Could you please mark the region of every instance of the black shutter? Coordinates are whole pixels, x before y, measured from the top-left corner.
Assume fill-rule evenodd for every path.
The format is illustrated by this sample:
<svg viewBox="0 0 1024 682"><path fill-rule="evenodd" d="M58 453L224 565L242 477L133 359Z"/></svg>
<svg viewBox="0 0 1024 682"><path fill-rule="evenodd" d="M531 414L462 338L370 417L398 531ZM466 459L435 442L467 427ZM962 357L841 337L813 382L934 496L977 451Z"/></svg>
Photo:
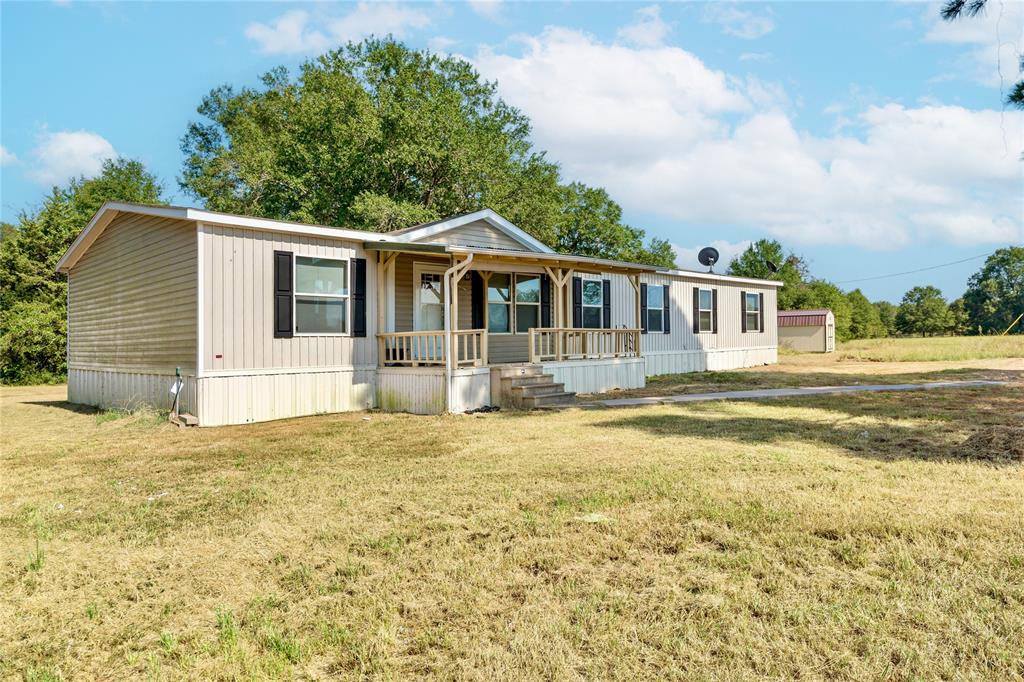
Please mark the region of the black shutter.
<svg viewBox="0 0 1024 682"><path fill-rule="evenodd" d="M611 281L606 279L602 281L603 296L602 294L602 327L607 329L611 327Z"/></svg>
<svg viewBox="0 0 1024 682"><path fill-rule="evenodd" d="M293 338L293 261L291 252L274 251L274 338Z"/></svg>
<svg viewBox="0 0 1024 682"><path fill-rule="evenodd" d="M745 305L746 297L746 291L740 291L741 297L741 330L744 334L748 331Z"/></svg>
<svg viewBox="0 0 1024 682"><path fill-rule="evenodd" d="M717 289L712 289L712 332L717 334L718 328L718 305L717 307L718 294Z"/></svg>
<svg viewBox="0 0 1024 682"><path fill-rule="evenodd" d="M759 298L759 331L763 333L765 331L764 322L764 296L763 292L758 294Z"/></svg>
<svg viewBox="0 0 1024 682"><path fill-rule="evenodd" d="M668 334L670 333L670 313L671 309L670 302L670 285L663 285L663 333Z"/></svg>
<svg viewBox="0 0 1024 682"><path fill-rule="evenodd" d="M572 283L573 300L572 307L573 327L578 328L582 328L582 279L579 277L574 277Z"/></svg>
<svg viewBox="0 0 1024 682"><path fill-rule="evenodd" d="M475 329L482 329L484 325L484 310L485 300L484 281L482 275L477 271L471 271L471 309L472 327Z"/></svg>
<svg viewBox="0 0 1024 682"><path fill-rule="evenodd" d="M352 318L352 337L367 337L366 281L367 271L365 258L354 258L350 260L351 274Z"/></svg>
<svg viewBox="0 0 1024 682"><path fill-rule="evenodd" d="M700 292L699 287L694 287L693 292L693 333L696 334L700 332L699 315L699 296Z"/></svg>
<svg viewBox="0 0 1024 682"><path fill-rule="evenodd" d="M540 282L540 298L541 314L540 327L549 328L552 326L551 321L551 280L545 275L541 275Z"/></svg>
<svg viewBox="0 0 1024 682"><path fill-rule="evenodd" d="M643 334L648 333L648 305L647 301L648 285L645 283L641 283L640 286L640 327Z"/></svg>

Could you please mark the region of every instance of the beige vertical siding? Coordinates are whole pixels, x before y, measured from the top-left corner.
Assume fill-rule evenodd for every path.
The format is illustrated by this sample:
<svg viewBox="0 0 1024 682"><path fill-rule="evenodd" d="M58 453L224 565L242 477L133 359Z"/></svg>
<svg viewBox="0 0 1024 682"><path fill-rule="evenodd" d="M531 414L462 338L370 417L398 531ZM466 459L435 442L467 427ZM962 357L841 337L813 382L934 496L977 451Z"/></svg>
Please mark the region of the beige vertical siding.
<svg viewBox="0 0 1024 682"><path fill-rule="evenodd" d="M641 276L641 281L650 285L670 285L670 334L651 333L643 335L641 344L644 354L693 350L711 350L773 347L777 345L776 288L704 279L698 276L675 276L651 274ZM694 287L718 290L718 332L694 334L692 308ZM605 276L612 280L612 326L636 326L635 291L625 276ZM744 333L742 329L740 296L742 291L764 294L764 309L765 331Z"/></svg>
<svg viewBox="0 0 1024 682"><path fill-rule="evenodd" d="M418 242L439 243L482 248L493 248L517 250L524 250L528 248L522 244L483 220L479 220L444 232L419 239Z"/></svg>
<svg viewBox="0 0 1024 682"><path fill-rule="evenodd" d="M826 333L824 325L812 325L814 326L782 327L778 328L779 343L794 350L808 352L826 352Z"/></svg>
<svg viewBox="0 0 1024 682"><path fill-rule="evenodd" d="M125 214L113 220L69 272L68 312L69 332L68 357L69 369L90 369L110 371L133 371L151 374L174 374L175 367L181 367L185 373L194 373L196 360L197 248L196 226L192 222Z"/></svg>
<svg viewBox="0 0 1024 682"><path fill-rule="evenodd" d="M202 373L275 369L371 367L376 364L376 257L363 251L359 243L340 239L317 238L213 225L200 225L203 289ZM343 260L358 257L367 258L367 337L359 338L343 335L297 336L290 339L275 339L273 332L273 254L276 249L302 255Z"/></svg>

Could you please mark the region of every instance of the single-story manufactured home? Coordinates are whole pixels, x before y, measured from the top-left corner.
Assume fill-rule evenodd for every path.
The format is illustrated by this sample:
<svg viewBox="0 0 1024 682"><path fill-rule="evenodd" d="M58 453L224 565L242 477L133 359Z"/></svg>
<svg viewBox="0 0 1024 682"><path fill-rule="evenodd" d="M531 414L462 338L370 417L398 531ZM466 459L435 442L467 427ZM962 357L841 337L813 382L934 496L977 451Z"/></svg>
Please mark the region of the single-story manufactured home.
<svg viewBox="0 0 1024 682"><path fill-rule="evenodd" d="M385 234L218 213L196 208L105 203L58 263L57 270L68 275L68 393L70 402L106 407L144 403L165 408L171 404L171 386L178 387L179 408L206 426L234 424L321 413L374 408L422 413L461 412L490 405L534 407L573 402L575 394L641 387L650 375L744 367L777 361L776 293L780 283L557 253L489 209Z"/></svg>
<svg viewBox="0 0 1024 682"><path fill-rule="evenodd" d="M835 351L835 317L830 309L816 309L814 310L791 310L778 312L778 336L780 344L797 351L830 353Z"/></svg>

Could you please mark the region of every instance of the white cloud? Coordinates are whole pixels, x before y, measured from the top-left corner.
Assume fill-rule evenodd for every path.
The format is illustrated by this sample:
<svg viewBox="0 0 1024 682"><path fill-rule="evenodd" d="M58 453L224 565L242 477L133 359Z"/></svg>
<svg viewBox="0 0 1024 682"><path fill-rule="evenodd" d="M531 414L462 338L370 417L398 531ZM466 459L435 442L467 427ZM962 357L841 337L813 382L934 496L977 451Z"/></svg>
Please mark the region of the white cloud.
<svg viewBox="0 0 1024 682"><path fill-rule="evenodd" d="M1019 56L1024 44L1024 2L1013 1L1009 2L991 2L983 13L973 17L964 16L954 21L945 21L941 19L938 5L929 4L925 16L926 33L924 41L964 46L968 51L968 59L954 66L960 76L988 86L996 87L1001 84L1008 89L1019 77Z"/></svg>
<svg viewBox="0 0 1024 682"><path fill-rule="evenodd" d="M434 36L428 42L428 47L432 52L444 54L449 53L453 47L457 44L457 40L443 36Z"/></svg>
<svg viewBox="0 0 1024 682"><path fill-rule="evenodd" d="M4 146L0 145L0 166L4 166L12 164L17 162L18 160L15 154L11 152Z"/></svg>
<svg viewBox="0 0 1024 682"><path fill-rule="evenodd" d="M430 16L420 9L408 7L392 3L376 3L360 2L351 12L342 16L319 15L313 16L305 10L292 10L283 14L269 24L254 22L245 28L245 36L257 43L261 52L268 54L297 54L319 52L350 41L355 41L372 34L380 35L391 34L400 38L405 36L412 30L423 28L430 24Z"/></svg>
<svg viewBox="0 0 1024 682"><path fill-rule="evenodd" d="M39 145L32 152L34 161L28 173L31 178L42 184L58 184L80 175L92 176L99 172L104 160L119 156L111 143L97 133L82 130L78 131L45 132L41 137Z"/></svg>
<svg viewBox="0 0 1024 682"><path fill-rule="evenodd" d="M478 15L491 20L497 19L503 10L503 0L468 0L469 7Z"/></svg>
<svg viewBox="0 0 1024 682"><path fill-rule="evenodd" d="M567 29L547 28L537 37L519 38L519 54L499 54L484 48L475 60L484 77L497 80L502 97L531 116L534 141L561 163L565 177L604 187L628 209L665 216L690 226L750 226L795 243L835 243L887 248L934 240L965 243L1024 241L1020 154L1024 114L930 104L914 106L858 104L845 113L846 126L823 137L798 129L787 112L785 89L776 84L740 78L709 68L693 54L674 47L633 48L619 44L603 44L591 36Z"/></svg>
<svg viewBox="0 0 1024 682"><path fill-rule="evenodd" d="M760 14L740 9L737 5L722 3L710 3L705 6L703 21L718 24L726 34L749 40L759 38L773 31L776 26L770 12L766 14Z"/></svg>
<svg viewBox="0 0 1024 682"><path fill-rule="evenodd" d="M690 248L672 244L676 257L676 262L680 268L691 270L703 270L705 266L701 266L697 258L699 251L706 246L711 246L719 251L719 260L715 267L720 274L726 270L733 259L739 255L751 244L751 240L745 240L737 242L731 242L724 240L714 240L709 243Z"/></svg>
<svg viewBox="0 0 1024 682"><path fill-rule="evenodd" d="M322 32L309 28L309 13L302 10L293 10L281 15L269 25L256 22L249 24L245 30L246 37L258 43L260 51L269 54L285 54L324 51L329 45L330 41Z"/></svg>
<svg viewBox="0 0 1024 682"><path fill-rule="evenodd" d="M739 61L772 61L774 58L772 53L766 53L746 52L740 54Z"/></svg>
<svg viewBox="0 0 1024 682"><path fill-rule="evenodd" d="M662 19L660 13L660 6L654 5L636 10L636 21L619 29L617 39L628 44L643 47L652 47L661 45L672 27Z"/></svg>

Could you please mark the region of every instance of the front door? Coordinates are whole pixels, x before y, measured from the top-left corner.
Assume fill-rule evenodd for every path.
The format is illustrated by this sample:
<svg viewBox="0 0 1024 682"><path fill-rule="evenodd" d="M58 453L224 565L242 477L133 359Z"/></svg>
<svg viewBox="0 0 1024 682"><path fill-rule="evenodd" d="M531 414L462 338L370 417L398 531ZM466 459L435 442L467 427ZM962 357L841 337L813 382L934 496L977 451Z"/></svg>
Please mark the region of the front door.
<svg viewBox="0 0 1024 682"><path fill-rule="evenodd" d="M418 331L429 331L444 330L444 284L443 280L444 266L420 263L416 263L414 267L413 296L413 330ZM440 353L443 341L435 336L419 354L430 357L437 357Z"/></svg>
<svg viewBox="0 0 1024 682"><path fill-rule="evenodd" d="M413 328L417 331L442 330L444 326L444 302L443 279L444 267L418 263L414 266L414 280L413 284L414 310Z"/></svg>

